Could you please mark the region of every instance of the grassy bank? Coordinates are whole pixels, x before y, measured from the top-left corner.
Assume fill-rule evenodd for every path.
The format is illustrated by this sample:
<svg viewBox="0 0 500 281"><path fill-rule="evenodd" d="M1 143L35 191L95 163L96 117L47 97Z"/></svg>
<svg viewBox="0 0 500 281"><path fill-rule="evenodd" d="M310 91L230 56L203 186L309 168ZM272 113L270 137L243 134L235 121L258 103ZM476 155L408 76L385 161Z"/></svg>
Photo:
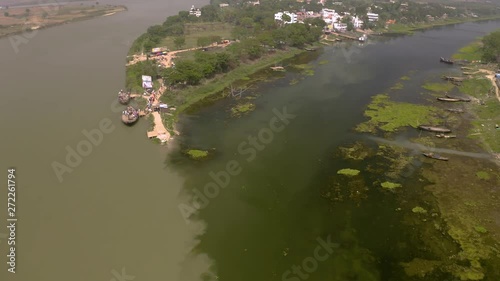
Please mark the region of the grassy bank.
<svg viewBox="0 0 500 281"><path fill-rule="evenodd" d="M26 32L55 26L72 22L80 21L119 12L125 11L128 9L124 6L98 5L79 5L69 4L60 6L32 7L28 9L15 7L4 10L0 13L0 38Z"/></svg>
<svg viewBox="0 0 500 281"><path fill-rule="evenodd" d="M500 19L500 15L496 15L494 16L474 18L453 18L442 20L436 20L432 22L421 23L417 24L393 24L389 25L387 29L375 30L384 34L412 34L413 32L427 29L442 26L457 24L469 22L474 22L492 20L496 20Z"/></svg>
<svg viewBox="0 0 500 281"><path fill-rule="evenodd" d="M247 64L243 64L228 73L220 75L212 79L205 81L202 85L194 86L179 90L169 91L168 94L162 96L162 102L169 104L175 105L177 108L172 115L163 115L163 120L165 125L168 130L173 131L175 122L181 113L194 106L201 103L206 99L217 95L237 81L245 80L245 78L261 70L274 65L281 61L291 58L303 52L303 50L292 48L286 51L277 51L276 53L268 55L254 62ZM176 97L181 96L183 97L182 102L176 102Z"/></svg>

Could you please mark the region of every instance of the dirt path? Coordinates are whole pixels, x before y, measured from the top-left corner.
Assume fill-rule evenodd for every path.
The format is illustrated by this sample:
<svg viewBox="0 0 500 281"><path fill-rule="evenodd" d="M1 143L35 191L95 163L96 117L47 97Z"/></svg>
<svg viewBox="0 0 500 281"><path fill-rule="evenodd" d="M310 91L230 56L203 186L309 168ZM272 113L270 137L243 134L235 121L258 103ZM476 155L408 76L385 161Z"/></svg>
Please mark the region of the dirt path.
<svg viewBox="0 0 500 281"><path fill-rule="evenodd" d="M176 57L175 55L179 53L191 51L198 50L206 48L212 48L217 47L224 48L231 44L233 42L228 42L230 43L220 44L214 44L204 47L200 47L178 50L169 52L165 55L163 55L156 57L152 57L149 59L156 60L164 66L168 68L169 67L171 67L172 61L172 59ZM128 63L127 62L127 66L135 64L139 62L147 60L147 55L142 54L140 55L135 55L133 56L133 60Z"/></svg>
<svg viewBox="0 0 500 281"><path fill-rule="evenodd" d="M500 91L498 86L496 82L496 80L495 73L492 71L484 69L480 69L479 71L487 74L486 76L492 83L495 89L496 98L497 98L500 103Z"/></svg>

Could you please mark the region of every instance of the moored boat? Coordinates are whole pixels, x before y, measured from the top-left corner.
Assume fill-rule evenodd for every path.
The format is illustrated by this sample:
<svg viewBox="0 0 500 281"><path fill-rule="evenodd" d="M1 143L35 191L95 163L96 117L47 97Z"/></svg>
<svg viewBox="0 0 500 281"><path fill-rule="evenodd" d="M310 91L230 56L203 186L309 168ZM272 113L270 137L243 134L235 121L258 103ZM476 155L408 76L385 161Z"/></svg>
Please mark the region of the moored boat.
<svg viewBox="0 0 500 281"><path fill-rule="evenodd" d="M120 90L120 92L118 94L118 99L120 103L126 105L130 100L130 93L128 92L126 92L122 90Z"/></svg>
<svg viewBox="0 0 500 281"><path fill-rule="evenodd" d="M438 154L435 154L431 152L427 152L429 153L423 153L424 156L429 158L438 160L447 161L450 159L445 157L444 157Z"/></svg>
<svg viewBox="0 0 500 281"><path fill-rule="evenodd" d="M453 98L443 97L439 97L436 99L440 101L453 102L458 102L462 100L455 98Z"/></svg>
<svg viewBox="0 0 500 281"><path fill-rule="evenodd" d="M456 138L456 135L448 135L441 133L442 134L437 134L436 137L441 138L449 139L450 138Z"/></svg>
<svg viewBox="0 0 500 281"><path fill-rule="evenodd" d="M128 106L122 113L122 122L124 122L126 124L131 124L137 121L139 117L139 111L133 107L132 106Z"/></svg>
<svg viewBox="0 0 500 281"><path fill-rule="evenodd" d="M439 127L427 125L421 125L417 127L419 128L419 129L432 132L443 133L450 133L451 131L450 129L442 127Z"/></svg>
<svg viewBox="0 0 500 281"><path fill-rule="evenodd" d="M449 64L453 64L454 62L452 60L443 58L442 56L440 59L440 63L441 62Z"/></svg>

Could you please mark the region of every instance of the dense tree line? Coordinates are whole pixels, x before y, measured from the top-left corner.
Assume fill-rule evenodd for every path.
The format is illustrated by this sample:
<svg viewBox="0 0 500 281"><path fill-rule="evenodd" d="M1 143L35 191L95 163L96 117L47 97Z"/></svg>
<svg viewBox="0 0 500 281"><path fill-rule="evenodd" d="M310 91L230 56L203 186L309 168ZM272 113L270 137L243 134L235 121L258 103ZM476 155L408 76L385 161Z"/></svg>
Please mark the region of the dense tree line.
<svg viewBox="0 0 500 281"><path fill-rule="evenodd" d="M500 31L496 31L484 37L483 37L482 41L483 45L482 50L482 56L484 61L489 62L496 62L500 63Z"/></svg>

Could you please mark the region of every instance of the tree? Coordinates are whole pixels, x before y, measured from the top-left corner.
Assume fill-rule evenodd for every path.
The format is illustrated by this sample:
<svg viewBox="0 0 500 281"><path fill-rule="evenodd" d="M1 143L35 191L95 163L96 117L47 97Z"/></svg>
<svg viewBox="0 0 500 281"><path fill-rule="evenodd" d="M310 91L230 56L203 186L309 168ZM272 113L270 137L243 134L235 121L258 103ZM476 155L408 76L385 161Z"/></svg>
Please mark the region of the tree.
<svg viewBox="0 0 500 281"><path fill-rule="evenodd" d="M183 21L188 21L189 17L189 15L190 15L188 11L180 11L178 14L179 18Z"/></svg>
<svg viewBox="0 0 500 281"><path fill-rule="evenodd" d="M285 14L283 14L281 18L281 20L285 23L289 23L291 21L291 17L289 15Z"/></svg>
<svg viewBox="0 0 500 281"><path fill-rule="evenodd" d="M210 45L212 43L210 37L199 37L197 40L197 46L200 47L204 47Z"/></svg>
<svg viewBox="0 0 500 281"><path fill-rule="evenodd" d="M491 62L500 62L500 31L496 31L484 37L483 37L482 41L483 45L482 50L482 58L484 61Z"/></svg>
<svg viewBox="0 0 500 281"><path fill-rule="evenodd" d="M4 16L7 17L9 17L9 13L8 12L4 12Z"/></svg>
<svg viewBox="0 0 500 281"><path fill-rule="evenodd" d="M185 37L181 36L178 36L174 38L174 44L177 49L181 49L182 46L185 45Z"/></svg>
<svg viewBox="0 0 500 281"><path fill-rule="evenodd" d="M201 16L202 20L211 22L219 20L217 11L218 12L216 7L212 5L206 5L201 8Z"/></svg>

